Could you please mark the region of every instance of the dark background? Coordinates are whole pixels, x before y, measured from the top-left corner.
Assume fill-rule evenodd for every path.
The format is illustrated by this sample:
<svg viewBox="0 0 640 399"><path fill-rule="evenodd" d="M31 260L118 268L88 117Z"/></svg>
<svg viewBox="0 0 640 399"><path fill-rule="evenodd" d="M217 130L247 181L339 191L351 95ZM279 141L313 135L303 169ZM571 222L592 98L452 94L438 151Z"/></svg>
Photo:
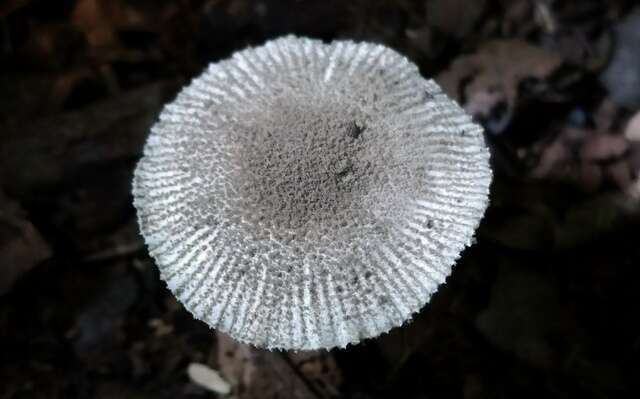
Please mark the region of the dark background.
<svg viewBox="0 0 640 399"><path fill-rule="evenodd" d="M0 0L0 398L208 398L217 396L190 381L186 369L193 362L208 364L232 384L235 398L578 398L640 398L640 286L638 220L640 145L640 110L640 9L633 10L635 1L613 0L400 0L302 1L232 0ZM266 352L239 345L192 318L164 287L137 231L130 189L131 174L149 129L164 103L208 64L241 49L289 32L324 39L346 38L384 43L415 61L424 75L435 79L485 126L495 173L490 207L477 233L477 243L464 253L447 282L411 323L386 335L343 350L306 353Z"/></svg>

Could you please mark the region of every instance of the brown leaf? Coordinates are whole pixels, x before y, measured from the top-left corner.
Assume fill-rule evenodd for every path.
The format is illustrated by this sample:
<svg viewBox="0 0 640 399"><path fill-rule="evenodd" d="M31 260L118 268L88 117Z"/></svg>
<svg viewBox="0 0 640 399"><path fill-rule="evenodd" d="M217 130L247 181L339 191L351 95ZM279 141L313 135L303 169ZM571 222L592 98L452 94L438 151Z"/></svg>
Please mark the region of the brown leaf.
<svg viewBox="0 0 640 399"><path fill-rule="evenodd" d="M323 351L304 351L306 352L290 353L287 355L297 369L301 373L305 380L312 384L315 390L320 398L332 398L340 395L339 387L342 382L342 374L331 352Z"/></svg>
<svg viewBox="0 0 640 399"><path fill-rule="evenodd" d="M571 155L569 150L563 141L563 140L556 138L552 143L546 146L542 152L539 160L537 164L533 169L531 173L532 176L538 178L543 178L553 173L557 165L565 162L569 159Z"/></svg>
<svg viewBox="0 0 640 399"><path fill-rule="evenodd" d="M637 150L627 138L618 131L603 131L598 125L593 129L587 129L568 127L564 127L550 144L542 144L538 161L531 171L530 176L537 179L556 180L568 182L577 186L587 192L595 192L603 187L603 183L609 183L620 189L626 189L631 183L634 177L634 166ZM603 117L599 124L605 127L610 126ZM605 111L613 117L614 112Z"/></svg>
<svg viewBox="0 0 640 399"><path fill-rule="evenodd" d="M629 145L624 136L616 134L595 133L589 136L588 140L584 144L581 149L580 154L581 158L590 161L599 161L621 157L628 149Z"/></svg>
<svg viewBox="0 0 640 399"><path fill-rule="evenodd" d="M240 399L251 399L297 398L304 399L321 397L310 387L309 382L300 377L299 373L282 352L260 349L236 342L222 333L217 333L218 348L217 363L222 377L232 385L234 395Z"/></svg>
<svg viewBox="0 0 640 399"><path fill-rule="evenodd" d="M561 56L517 39L510 40L496 40L487 42L474 53L457 59L451 66L436 79L446 93L461 102L467 111L472 114L494 133L501 133L509 124L518 99L518 88L525 79L543 80L547 78L562 65L563 61Z"/></svg>

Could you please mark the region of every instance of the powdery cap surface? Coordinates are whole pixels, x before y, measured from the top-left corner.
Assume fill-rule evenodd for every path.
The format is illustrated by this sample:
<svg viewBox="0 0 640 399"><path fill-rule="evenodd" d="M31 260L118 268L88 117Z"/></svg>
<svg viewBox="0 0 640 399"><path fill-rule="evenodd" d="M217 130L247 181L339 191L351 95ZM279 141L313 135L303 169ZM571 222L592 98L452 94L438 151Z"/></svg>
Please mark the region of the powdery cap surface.
<svg viewBox="0 0 640 399"><path fill-rule="evenodd" d="M234 54L232 58L212 65L167 105L153 129L134 177L133 190L141 231L168 287L195 317L245 343L267 348L308 349L343 347L399 326L420 309L449 274L460 253L470 242L487 205L491 174L482 133L458 105L447 98L433 81L422 79L416 66L394 51L376 44L341 41L330 43L288 36Z"/></svg>

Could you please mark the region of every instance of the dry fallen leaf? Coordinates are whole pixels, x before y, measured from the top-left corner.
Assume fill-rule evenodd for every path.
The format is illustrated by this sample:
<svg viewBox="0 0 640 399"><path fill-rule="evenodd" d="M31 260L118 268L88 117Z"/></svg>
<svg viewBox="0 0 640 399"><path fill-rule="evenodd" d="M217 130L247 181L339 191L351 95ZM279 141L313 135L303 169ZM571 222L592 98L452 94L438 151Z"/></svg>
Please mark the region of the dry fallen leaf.
<svg viewBox="0 0 640 399"><path fill-rule="evenodd" d="M629 145L624 136L617 134L612 134L596 132L590 135L587 141L583 145L580 151L581 158L588 161L601 161L622 156L628 149Z"/></svg>
<svg viewBox="0 0 640 399"><path fill-rule="evenodd" d="M340 394L339 388L343 381L341 371L338 366L332 353L325 351L303 351L305 352L289 353L288 356L298 371L303 375L304 379L310 383L321 398L327 398L338 397Z"/></svg>
<svg viewBox="0 0 640 399"><path fill-rule="evenodd" d="M289 361L284 353L256 348L233 340L222 333L217 333L217 365L223 378L230 383L237 399L248 399L259 398L263 399L288 398L298 399L319 398L318 394L310 388L309 383L301 377L300 373Z"/></svg>
<svg viewBox="0 0 640 399"><path fill-rule="evenodd" d="M551 142L542 142L529 151L539 155L528 176L538 179L571 182L587 192L595 192L604 187L611 187L624 191L630 187L637 176L640 168L640 143L635 143L632 139L637 134L635 129L640 129L640 118L630 120L623 134L616 123L619 115L619 108L605 100L593 113L593 126L583 127L563 126Z"/></svg>
<svg viewBox="0 0 640 399"><path fill-rule="evenodd" d="M521 40L513 39L511 40L496 40L487 42L471 55L460 57L444 72L436 79L446 93L455 98L492 133L498 134L504 131L508 126L517 103L519 88L525 80L534 81L543 81L562 65L563 60L560 55L532 45Z"/></svg>
<svg viewBox="0 0 640 399"><path fill-rule="evenodd" d="M534 178L544 180L556 180L570 182L575 184L586 192L594 192L598 190L607 182L620 189L626 189L632 182L632 160L629 141L618 132L604 132L599 130L564 127L550 144L543 145L537 162L531 170L529 175Z"/></svg>

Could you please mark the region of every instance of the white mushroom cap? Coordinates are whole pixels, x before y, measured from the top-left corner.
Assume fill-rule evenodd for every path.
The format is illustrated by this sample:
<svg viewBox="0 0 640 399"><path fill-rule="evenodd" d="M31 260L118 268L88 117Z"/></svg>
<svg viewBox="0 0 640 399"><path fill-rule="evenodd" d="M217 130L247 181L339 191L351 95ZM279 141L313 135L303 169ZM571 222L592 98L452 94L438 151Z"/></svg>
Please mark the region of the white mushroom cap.
<svg viewBox="0 0 640 399"><path fill-rule="evenodd" d="M416 66L397 53L381 45L340 41L325 45L320 41L290 36L235 53L232 58L213 64L187 87L163 111L150 136L135 174L133 190L141 231L168 287L195 317L245 343L268 348L299 349L343 347L399 326L419 311L449 274L461 251L469 244L487 205L491 173L481 128L455 103L447 98L433 81L422 79Z"/></svg>

